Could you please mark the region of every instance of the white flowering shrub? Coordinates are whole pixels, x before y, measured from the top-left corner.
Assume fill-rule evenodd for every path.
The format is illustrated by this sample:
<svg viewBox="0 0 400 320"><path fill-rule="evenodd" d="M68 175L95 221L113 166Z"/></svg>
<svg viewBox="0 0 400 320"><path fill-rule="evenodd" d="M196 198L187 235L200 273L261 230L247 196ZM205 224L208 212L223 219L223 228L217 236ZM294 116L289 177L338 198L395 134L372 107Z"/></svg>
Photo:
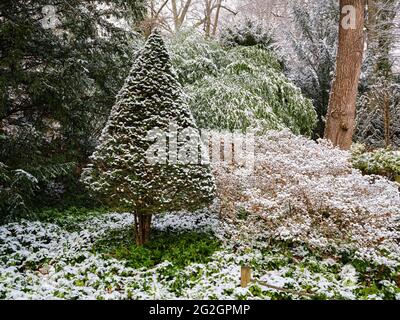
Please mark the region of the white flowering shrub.
<svg viewBox="0 0 400 320"><path fill-rule="evenodd" d="M279 239L304 243L313 248L344 250L373 250L378 253L383 245L390 247L393 255L398 255L400 251L397 241L399 236L398 227L400 215L400 202L399 185L377 176L363 176L360 171L351 168L350 153L333 148L325 141L316 142L286 132L271 132L264 136L256 138L255 147L255 163L253 172L245 171L238 165L230 165L216 166L215 170L218 186L222 214L226 219L237 222L240 227L234 235L238 240L245 244L250 239Z"/></svg>

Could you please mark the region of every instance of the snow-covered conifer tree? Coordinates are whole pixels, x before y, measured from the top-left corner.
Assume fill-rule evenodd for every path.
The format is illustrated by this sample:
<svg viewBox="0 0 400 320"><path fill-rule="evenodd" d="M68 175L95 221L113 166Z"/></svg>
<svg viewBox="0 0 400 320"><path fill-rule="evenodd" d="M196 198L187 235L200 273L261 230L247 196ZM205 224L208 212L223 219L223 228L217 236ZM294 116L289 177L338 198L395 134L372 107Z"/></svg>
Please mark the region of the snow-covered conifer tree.
<svg viewBox="0 0 400 320"><path fill-rule="evenodd" d="M170 58L161 35L154 31L139 54L123 87L117 96L107 123L101 135L99 144L90 159L90 164L82 171L82 180L91 192L106 204L123 211L132 211L135 215L136 243L141 245L149 241L152 214L178 210L196 210L209 204L213 199L215 187L209 164L204 156L204 148L201 143L199 131L185 100L185 96L170 62Z"/></svg>

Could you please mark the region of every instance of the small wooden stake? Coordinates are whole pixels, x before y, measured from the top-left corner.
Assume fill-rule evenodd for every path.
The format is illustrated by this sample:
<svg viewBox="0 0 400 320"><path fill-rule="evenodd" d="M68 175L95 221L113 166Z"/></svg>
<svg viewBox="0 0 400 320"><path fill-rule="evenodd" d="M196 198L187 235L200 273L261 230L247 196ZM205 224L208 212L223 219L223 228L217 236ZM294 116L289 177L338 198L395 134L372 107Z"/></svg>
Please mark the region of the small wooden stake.
<svg viewBox="0 0 400 320"><path fill-rule="evenodd" d="M248 285L251 281L251 268L248 266L241 266L241 287L245 288L245 287L249 286Z"/></svg>

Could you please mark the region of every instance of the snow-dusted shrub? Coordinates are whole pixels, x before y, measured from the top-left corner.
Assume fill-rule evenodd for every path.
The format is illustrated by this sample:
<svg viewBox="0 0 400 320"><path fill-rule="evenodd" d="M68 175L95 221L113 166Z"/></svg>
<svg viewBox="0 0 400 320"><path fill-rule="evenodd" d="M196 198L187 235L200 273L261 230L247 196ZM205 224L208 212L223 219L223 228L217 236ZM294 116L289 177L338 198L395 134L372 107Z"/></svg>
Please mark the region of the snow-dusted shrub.
<svg viewBox="0 0 400 320"><path fill-rule="evenodd" d="M400 151L396 151L388 149L380 149L369 152L366 152L364 145L357 145L353 148L352 157L352 162L354 167L361 170L363 173L370 174L374 174L386 176L392 179L400 179Z"/></svg>
<svg viewBox="0 0 400 320"><path fill-rule="evenodd" d="M288 128L296 134L311 134L316 122L316 114L310 100L303 97L299 89L284 76L279 62L274 53L258 46L244 47L224 48L215 40L205 40L200 36L193 33L184 33L171 40L172 61L179 71L180 82L184 84L186 93L190 96L190 107L199 127L205 129L239 130L243 132L253 129L262 132L273 129L278 130Z"/></svg>
<svg viewBox="0 0 400 320"><path fill-rule="evenodd" d="M37 193L43 185L54 183L57 178L70 176L75 167L75 163L62 163L50 165L38 166L33 166L26 168L13 168L6 165L2 162L0 162L0 220L4 219L7 220L26 214L30 213L36 201L38 200Z"/></svg>
<svg viewBox="0 0 400 320"><path fill-rule="evenodd" d="M253 171L246 171L236 165L216 165L215 170L221 204L221 212L224 219L236 221L240 227L232 236L238 241L251 241L255 239L278 239L296 241L305 243L311 247L323 249L347 249L362 250L379 249L381 245L390 246L393 254L400 251L396 241L400 235L395 229L398 225L400 214L400 196L397 184L376 176L363 176L360 171L352 169L349 152L339 150L334 148L325 141L316 142L285 132L271 132L255 139L255 163Z"/></svg>
<svg viewBox="0 0 400 320"><path fill-rule="evenodd" d="M4 163L0 162L0 219L7 217L12 214L15 215L27 212L29 203L38 187L38 179L30 173L21 169L17 169L13 170L8 167Z"/></svg>
<svg viewBox="0 0 400 320"><path fill-rule="evenodd" d="M151 215L171 211L185 209L193 211L211 203L214 195L214 182L209 165L195 158L203 147L200 142L200 134L193 117L187 105L185 97L161 35L156 31L149 38L136 60L124 85L117 96L106 125L102 132L99 144L90 158L90 163L82 170L82 181L91 193L102 202L124 211L134 212L139 224L136 235L140 244L149 240ZM192 162L187 155L189 148L196 153ZM175 128L170 131L171 125Z"/></svg>

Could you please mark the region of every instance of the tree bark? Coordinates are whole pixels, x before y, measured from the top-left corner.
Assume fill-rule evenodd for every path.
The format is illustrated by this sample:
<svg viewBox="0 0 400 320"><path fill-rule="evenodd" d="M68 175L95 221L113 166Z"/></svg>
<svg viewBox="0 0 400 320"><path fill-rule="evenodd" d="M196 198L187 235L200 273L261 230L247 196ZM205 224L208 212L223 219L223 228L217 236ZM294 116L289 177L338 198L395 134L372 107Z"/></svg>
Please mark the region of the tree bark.
<svg viewBox="0 0 400 320"><path fill-rule="evenodd" d="M346 150L351 147L354 130L356 107L356 101L364 49L364 20L365 0L340 0L341 18L339 24L339 41L336 65L336 74L332 86L328 108L327 119L325 133L325 138L330 140L334 145ZM349 15L341 9L348 5L353 6L356 14L355 19L355 28L345 28L342 22Z"/></svg>
<svg viewBox="0 0 400 320"><path fill-rule="evenodd" d="M188 12L191 5L192 0L187 0L185 4L182 9L179 19L179 28L181 28L186 18Z"/></svg>
<svg viewBox="0 0 400 320"><path fill-rule="evenodd" d="M138 246L142 246L145 244L149 242L150 238L151 222L152 216L151 214L147 214L135 213L135 241Z"/></svg>

